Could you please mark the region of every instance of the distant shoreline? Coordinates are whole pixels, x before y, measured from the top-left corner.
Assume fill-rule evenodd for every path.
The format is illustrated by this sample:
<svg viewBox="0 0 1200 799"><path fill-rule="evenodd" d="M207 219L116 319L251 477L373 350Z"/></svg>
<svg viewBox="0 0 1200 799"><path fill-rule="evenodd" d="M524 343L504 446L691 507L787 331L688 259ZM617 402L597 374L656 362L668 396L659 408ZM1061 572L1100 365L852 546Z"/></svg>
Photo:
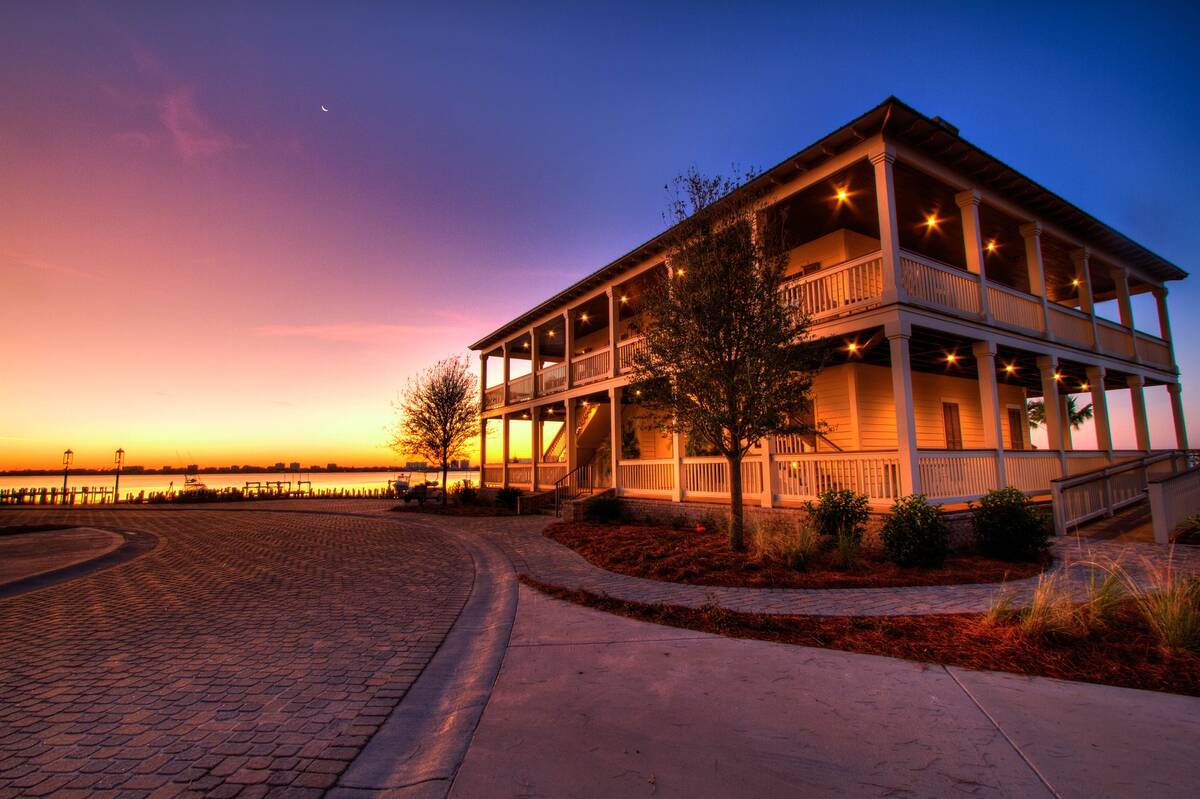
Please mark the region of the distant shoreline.
<svg viewBox="0 0 1200 799"><path fill-rule="evenodd" d="M204 467L193 472L183 468L161 469L133 469L123 468L120 473L127 476L146 475L182 475L189 474L218 475L243 474L277 474L281 475L357 473L375 472L418 473L441 473L441 467L430 467L416 468L401 466L340 467L334 469L325 468L279 469L269 467L251 466L243 468ZM63 469L25 469L19 470L0 471L0 477L29 477L62 476ZM68 476L115 475L115 469L77 469L73 468L68 471ZM480 467L476 465L465 468L449 468L450 472L478 472Z"/></svg>

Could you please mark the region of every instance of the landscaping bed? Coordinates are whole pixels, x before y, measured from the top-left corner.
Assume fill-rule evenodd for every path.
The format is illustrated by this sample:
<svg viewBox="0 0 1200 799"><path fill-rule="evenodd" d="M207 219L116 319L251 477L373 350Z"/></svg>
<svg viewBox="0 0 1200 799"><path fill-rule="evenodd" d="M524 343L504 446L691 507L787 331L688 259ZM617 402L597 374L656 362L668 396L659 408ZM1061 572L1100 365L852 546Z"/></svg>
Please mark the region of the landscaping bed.
<svg viewBox="0 0 1200 799"><path fill-rule="evenodd" d="M790 616L739 613L712 606L696 609L670 605L649 605L543 584L522 576L521 581L550 596L632 619L721 635L877 655L984 670L990 670L1200 696L1200 656L1186 650L1166 651L1132 600L1126 599L1111 610L1108 622L1077 634L1033 635L1024 632L1016 620L990 621L986 614L862 617Z"/></svg>
<svg viewBox="0 0 1200 799"><path fill-rule="evenodd" d="M820 552L803 572L779 562L729 550L728 536L724 532L639 524L605 524L586 522L558 522L545 527L544 535L574 550L595 565L613 572L656 580L698 585L761 588L868 588L1001 582L1026 578L1042 572L1050 562L1011 563L974 554L952 553L939 568L902 567L886 559L882 548L864 547L855 568L839 568L835 551Z"/></svg>

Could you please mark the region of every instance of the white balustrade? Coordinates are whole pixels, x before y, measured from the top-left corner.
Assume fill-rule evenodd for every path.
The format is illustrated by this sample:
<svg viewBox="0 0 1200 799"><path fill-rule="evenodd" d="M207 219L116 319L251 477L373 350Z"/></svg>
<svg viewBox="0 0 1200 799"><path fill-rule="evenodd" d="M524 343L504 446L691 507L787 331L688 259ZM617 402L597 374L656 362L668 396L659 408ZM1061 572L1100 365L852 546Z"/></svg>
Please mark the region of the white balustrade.
<svg viewBox="0 0 1200 799"><path fill-rule="evenodd" d="M484 409L488 410L503 406L504 385L498 385L485 390L484 397Z"/></svg>
<svg viewBox="0 0 1200 799"><path fill-rule="evenodd" d="M572 360L571 366L574 385L581 385L597 381L611 376L610 350L606 348L599 351L593 352Z"/></svg>
<svg viewBox="0 0 1200 799"><path fill-rule="evenodd" d="M788 281L780 288L784 303L803 312L813 319L848 314L878 303L883 291L883 262L880 253L876 252L817 273Z"/></svg>
<svg viewBox="0 0 1200 799"><path fill-rule="evenodd" d="M692 457L683 459L681 469L682 485L685 495L729 496L729 463L722 457ZM743 495L748 497L760 495L762 488L760 461L755 458L746 458L741 462L742 484Z"/></svg>
<svg viewBox="0 0 1200 799"><path fill-rule="evenodd" d="M1040 300L1034 296L1003 286L988 284L989 309L993 319L997 322L1028 330L1041 332L1044 328L1044 317Z"/></svg>
<svg viewBox="0 0 1200 799"><path fill-rule="evenodd" d="M901 251L902 284L909 298L917 302L960 314L964 313L977 316L981 313L978 276L916 255L907 251Z"/></svg>
<svg viewBox="0 0 1200 799"><path fill-rule="evenodd" d="M502 485L503 477L503 465L493 465L489 464L482 467L481 481L484 487L498 487Z"/></svg>
<svg viewBox="0 0 1200 799"><path fill-rule="evenodd" d="M543 396L565 390L567 382L567 364L563 362L543 369L538 373L537 395Z"/></svg>
<svg viewBox="0 0 1200 799"><path fill-rule="evenodd" d="M1049 307L1052 331L1057 339L1088 347L1092 346L1092 331L1090 317L1083 312L1052 303Z"/></svg>
<svg viewBox="0 0 1200 799"><path fill-rule="evenodd" d="M669 459L622 461L618 463L618 484L622 494L633 494L670 495L674 489L674 461Z"/></svg>
<svg viewBox="0 0 1200 799"><path fill-rule="evenodd" d="M509 483L520 485L532 485L532 465L528 464L510 464L508 469L509 475Z"/></svg>
<svg viewBox="0 0 1200 799"><path fill-rule="evenodd" d="M1052 480L1061 477L1061 463L1058 453L1054 451L1007 451L1005 455L1005 471L1008 485L1030 494L1049 492Z"/></svg>
<svg viewBox="0 0 1200 799"><path fill-rule="evenodd" d="M934 454L921 453L919 457L919 467L922 491L931 499L942 501L962 501L976 498L997 487L996 457L993 452L981 453L966 451L941 451Z"/></svg>
<svg viewBox="0 0 1200 799"><path fill-rule="evenodd" d="M1129 329L1117 324L1101 319L1097 319L1097 323L1100 346L1105 352L1131 358L1134 354L1134 342Z"/></svg>
<svg viewBox="0 0 1200 799"><path fill-rule="evenodd" d="M538 482L540 487L549 487L565 476L566 472L566 463L555 462L553 463L540 463L538 467Z"/></svg>
<svg viewBox="0 0 1200 799"><path fill-rule="evenodd" d="M1140 359L1147 363L1168 367L1172 365L1170 345L1164 340L1148 334L1137 332L1136 337L1137 354Z"/></svg>
<svg viewBox="0 0 1200 799"><path fill-rule="evenodd" d="M531 373L509 380L509 399L510 403L516 403L526 401L533 397L533 376Z"/></svg>
<svg viewBox="0 0 1200 799"><path fill-rule="evenodd" d="M618 366L621 372L627 371L633 367L634 361L637 355L646 350L646 344L645 339L641 337L637 337L620 343L618 346Z"/></svg>
<svg viewBox="0 0 1200 799"><path fill-rule="evenodd" d="M1170 535L1179 524L1197 512L1200 507L1200 467L1194 467L1168 475L1156 475L1149 478L1148 489L1155 542L1163 544L1169 543Z"/></svg>
<svg viewBox="0 0 1200 799"><path fill-rule="evenodd" d="M802 454L776 457L772 463L773 491L782 502L811 501L827 490L847 489L867 496L873 501L890 501L900 496L899 462L896 452L864 453Z"/></svg>

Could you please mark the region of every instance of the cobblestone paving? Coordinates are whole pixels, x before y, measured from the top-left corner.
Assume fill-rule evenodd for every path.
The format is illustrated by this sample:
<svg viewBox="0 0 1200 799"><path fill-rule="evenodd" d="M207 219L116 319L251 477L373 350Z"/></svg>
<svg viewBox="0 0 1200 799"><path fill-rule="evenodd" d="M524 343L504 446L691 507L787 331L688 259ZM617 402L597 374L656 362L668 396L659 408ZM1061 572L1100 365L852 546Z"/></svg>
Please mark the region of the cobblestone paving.
<svg viewBox="0 0 1200 799"><path fill-rule="evenodd" d="M998 584L980 584L863 589L750 589L676 584L618 574L597 567L572 550L543 536L540 531L553 519L546 517L524 517L516 519L461 519L460 529L472 531L504 549L517 571L545 583L604 594L616 598L646 603L661 603L697 607L712 603L733 611L779 615L918 615L940 613L981 612L987 610L1004 591L1019 605L1027 602L1039 579L1035 577ZM1147 565L1161 564L1172 554L1168 547L1150 544L1067 539L1055 542L1056 569L1064 571L1080 593L1088 572L1078 563L1119 559L1135 577L1144 576ZM1177 568L1188 573L1200 573L1200 548L1178 547L1173 556Z"/></svg>
<svg viewBox="0 0 1200 799"><path fill-rule="evenodd" d="M293 513L73 509L0 512L0 525L57 522L148 531L161 537L159 546L138 559L41 590L0 599L0 797L320 796L331 786L405 694L445 636L470 592L474 572L468 555L449 538L428 527L392 521Z"/></svg>

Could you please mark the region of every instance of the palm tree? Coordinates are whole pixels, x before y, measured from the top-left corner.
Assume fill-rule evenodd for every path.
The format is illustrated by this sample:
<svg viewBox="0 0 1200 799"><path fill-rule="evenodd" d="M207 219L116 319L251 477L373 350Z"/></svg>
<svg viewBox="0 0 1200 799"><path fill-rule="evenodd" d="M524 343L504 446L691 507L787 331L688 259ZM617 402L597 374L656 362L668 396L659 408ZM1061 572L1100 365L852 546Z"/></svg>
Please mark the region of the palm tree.
<svg viewBox="0 0 1200 799"><path fill-rule="evenodd" d="M1085 421L1093 418L1093 405L1090 403L1083 407L1077 409L1075 396L1067 395L1067 413L1070 425L1073 430L1079 430ZM1030 400L1027 407L1028 422L1031 428L1037 428L1045 423L1045 409L1043 400Z"/></svg>

